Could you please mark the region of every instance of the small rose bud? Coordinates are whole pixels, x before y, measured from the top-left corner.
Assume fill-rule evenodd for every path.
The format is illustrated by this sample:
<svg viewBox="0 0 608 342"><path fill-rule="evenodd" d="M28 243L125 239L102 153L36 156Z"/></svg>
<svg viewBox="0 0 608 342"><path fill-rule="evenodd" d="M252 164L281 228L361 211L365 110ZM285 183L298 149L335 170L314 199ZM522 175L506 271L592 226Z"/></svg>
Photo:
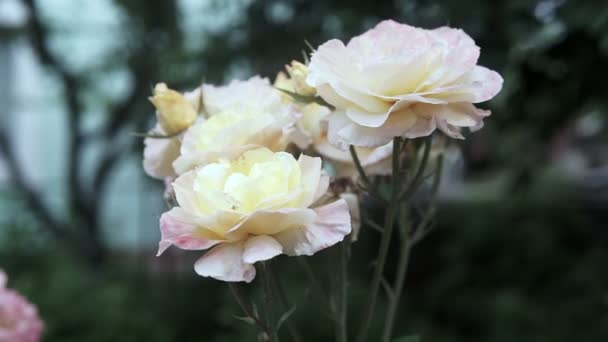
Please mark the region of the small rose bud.
<svg viewBox="0 0 608 342"><path fill-rule="evenodd" d="M290 65L286 65L286 69L292 81L295 92L303 96L316 96L316 89L310 86L306 83L306 79L308 76L308 67L300 62L293 60Z"/></svg>
<svg viewBox="0 0 608 342"><path fill-rule="evenodd" d="M159 122L164 132L168 135L173 135L183 131L193 124L197 117L197 111L191 102L186 99L182 94L174 90L168 88L165 83L157 83L154 89L153 94L149 99L157 110Z"/></svg>

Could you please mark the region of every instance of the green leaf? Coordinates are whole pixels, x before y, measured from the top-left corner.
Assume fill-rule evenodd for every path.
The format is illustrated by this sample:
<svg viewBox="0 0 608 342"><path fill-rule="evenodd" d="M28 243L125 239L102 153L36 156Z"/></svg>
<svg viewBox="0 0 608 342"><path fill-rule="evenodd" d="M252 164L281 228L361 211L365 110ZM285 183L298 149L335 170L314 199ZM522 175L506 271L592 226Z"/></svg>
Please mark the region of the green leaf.
<svg viewBox="0 0 608 342"><path fill-rule="evenodd" d="M242 316L233 315L234 318L236 319L244 322L251 325L255 325L256 323L254 319L252 317Z"/></svg>
<svg viewBox="0 0 608 342"><path fill-rule="evenodd" d="M316 103L323 106L327 107L333 110L334 108L333 106L325 101L321 98L317 96L304 96L295 92L294 92L284 89L278 87L274 87L278 90L288 95L294 100L301 103L305 104Z"/></svg>
<svg viewBox="0 0 608 342"><path fill-rule="evenodd" d="M296 309L296 305L294 304L289 310L282 314L277 323L276 330L279 331L281 327L289 318L295 311Z"/></svg>

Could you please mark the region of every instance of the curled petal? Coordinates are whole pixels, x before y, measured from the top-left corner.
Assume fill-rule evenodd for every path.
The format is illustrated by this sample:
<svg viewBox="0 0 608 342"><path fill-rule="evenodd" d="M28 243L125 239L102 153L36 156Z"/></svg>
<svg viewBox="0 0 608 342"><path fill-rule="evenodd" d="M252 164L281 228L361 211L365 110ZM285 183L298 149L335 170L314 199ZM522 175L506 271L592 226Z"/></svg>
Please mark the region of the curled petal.
<svg viewBox="0 0 608 342"><path fill-rule="evenodd" d="M288 230L275 235L274 237L283 247L284 253L288 255L312 255L318 251L331 246L343 240L345 236L351 232L351 220L347 203L344 199L340 199L332 203L315 209L317 216L315 221L304 226Z"/></svg>
<svg viewBox="0 0 608 342"><path fill-rule="evenodd" d="M360 211L359 198L356 194L352 193L342 193L339 197L345 200L348 206L350 212L352 231L351 237L351 241L357 241L361 225L361 218Z"/></svg>
<svg viewBox="0 0 608 342"><path fill-rule="evenodd" d="M207 249L222 241L222 239L211 231L205 229L201 229L199 225L196 221L196 218L180 207L176 207L167 212L162 215L160 220L161 238L158 251L157 256L161 255L166 249L173 245L186 250L202 250Z"/></svg>
<svg viewBox="0 0 608 342"><path fill-rule="evenodd" d="M199 275L205 277L210 277L221 281L234 282L251 282L255 277L256 271L253 265L245 262L243 257L244 249L244 245L241 241L236 243L223 243L213 248L198 260L194 266L195 272Z"/></svg>
<svg viewBox="0 0 608 342"><path fill-rule="evenodd" d="M273 235L292 228L302 226L312 222L316 219L316 214L314 210L306 208L286 208L275 210L260 210L256 211L228 231L226 235L230 238L247 234L258 235Z"/></svg>
<svg viewBox="0 0 608 342"><path fill-rule="evenodd" d="M245 242L244 247L243 258L244 262L250 264L254 264L255 262L268 260L282 253L282 247L274 238L265 235L261 235L250 238Z"/></svg>
<svg viewBox="0 0 608 342"><path fill-rule="evenodd" d="M325 193L329 184L322 176L322 160L318 157L310 157L302 154L299 158L298 162L301 172L302 188L304 191L301 196L300 207L307 207L319 198L316 196L320 193L321 197Z"/></svg>

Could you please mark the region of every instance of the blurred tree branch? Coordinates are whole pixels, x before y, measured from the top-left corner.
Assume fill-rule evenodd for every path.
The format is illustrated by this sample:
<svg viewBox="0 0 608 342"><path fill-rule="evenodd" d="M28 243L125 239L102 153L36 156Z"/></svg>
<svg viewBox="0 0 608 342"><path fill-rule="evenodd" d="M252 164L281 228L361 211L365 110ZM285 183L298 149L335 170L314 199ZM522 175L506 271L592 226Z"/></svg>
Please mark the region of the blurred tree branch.
<svg viewBox="0 0 608 342"><path fill-rule="evenodd" d="M134 80L134 86L121 102L109 105L106 122L94 133L85 132L82 124L84 109L82 92L87 87L87 80L84 75L73 72L58 58L53 54L49 45L49 29L42 20L36 0L21 0L29 12L28 35L34 51L42 64L59 77L63 90L63 100L66 106L67 126L67 180L68 206L70 210L64 221L55 217L44 202L43 197L24 177L24 173L15 157L10 139L5 131L0 131L0 151L5 157L11 177L15 180L18 191L22 193L29 207L54 237L70 246L72 250L84 257L93 264L99 264L104 258L105 250L101 235L101 224L102 200L109 177L120 159L138 140L117 139L128 127L144 127L148 117L136 114L142 111L150 85L158 75L158 64L155 52L163 47L151 46L153 42L140 41L130 48L127 62L127 66ZM133 7L133 2L125 3L117 2L128 11L134 11L133 17L143 16L144 34L153 31L168 31L178 36L175 4L170 4L158 9L138 12L145 2ZM83 175L82 159L87 146L92 143L98 143L103 149L89 177ZM159 17L169 18L158 23ZM181 43L179 39L172 42Z"/></svg>

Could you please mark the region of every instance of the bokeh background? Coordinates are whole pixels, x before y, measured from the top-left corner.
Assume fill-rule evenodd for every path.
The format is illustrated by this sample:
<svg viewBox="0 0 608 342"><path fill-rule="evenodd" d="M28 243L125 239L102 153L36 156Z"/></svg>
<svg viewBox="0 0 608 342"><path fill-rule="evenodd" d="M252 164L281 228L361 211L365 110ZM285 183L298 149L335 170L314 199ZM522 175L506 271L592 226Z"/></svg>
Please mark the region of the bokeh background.
<svg viewBox="0 0 608 342"><path fill-rule="evenodd" d="M10 284L36 303L46 323L45 341L253 341L255 329L233 317L240 314L224 284L195 276L191 266L198 254L176 251L154 258L159 235L157 221L164 208L161 183L144 176L141 166L142 141L131 134L146 131L154 121L153 108L146 100L155 82L166 81L172 88L188 90L204 82L219 83L257 73L272 78L290 59L300 59L308 41L313 47L331 38L347 39L388 18L427 28L444 25L464 28L482 48L480 64L499 71L506 80L501 94L485 106L494 111L485 128L452 148L450 170L442 185L436 231L416 249L396 329L399 334L419 333L428 342L467 341L607 341L608 337L608 2L597 0L396 0L392 1L220 0L151 1L147 0L0 0L0 266L10 274ZM320 303L296 262L282 256L275 265L297 309L293 317L307 341L331 341L332 322L318 310ZM351 319L358 320L379 236L365 226L359 242L353 246ZM331 286L332 249L312 258L327 286Z"/></svg>

